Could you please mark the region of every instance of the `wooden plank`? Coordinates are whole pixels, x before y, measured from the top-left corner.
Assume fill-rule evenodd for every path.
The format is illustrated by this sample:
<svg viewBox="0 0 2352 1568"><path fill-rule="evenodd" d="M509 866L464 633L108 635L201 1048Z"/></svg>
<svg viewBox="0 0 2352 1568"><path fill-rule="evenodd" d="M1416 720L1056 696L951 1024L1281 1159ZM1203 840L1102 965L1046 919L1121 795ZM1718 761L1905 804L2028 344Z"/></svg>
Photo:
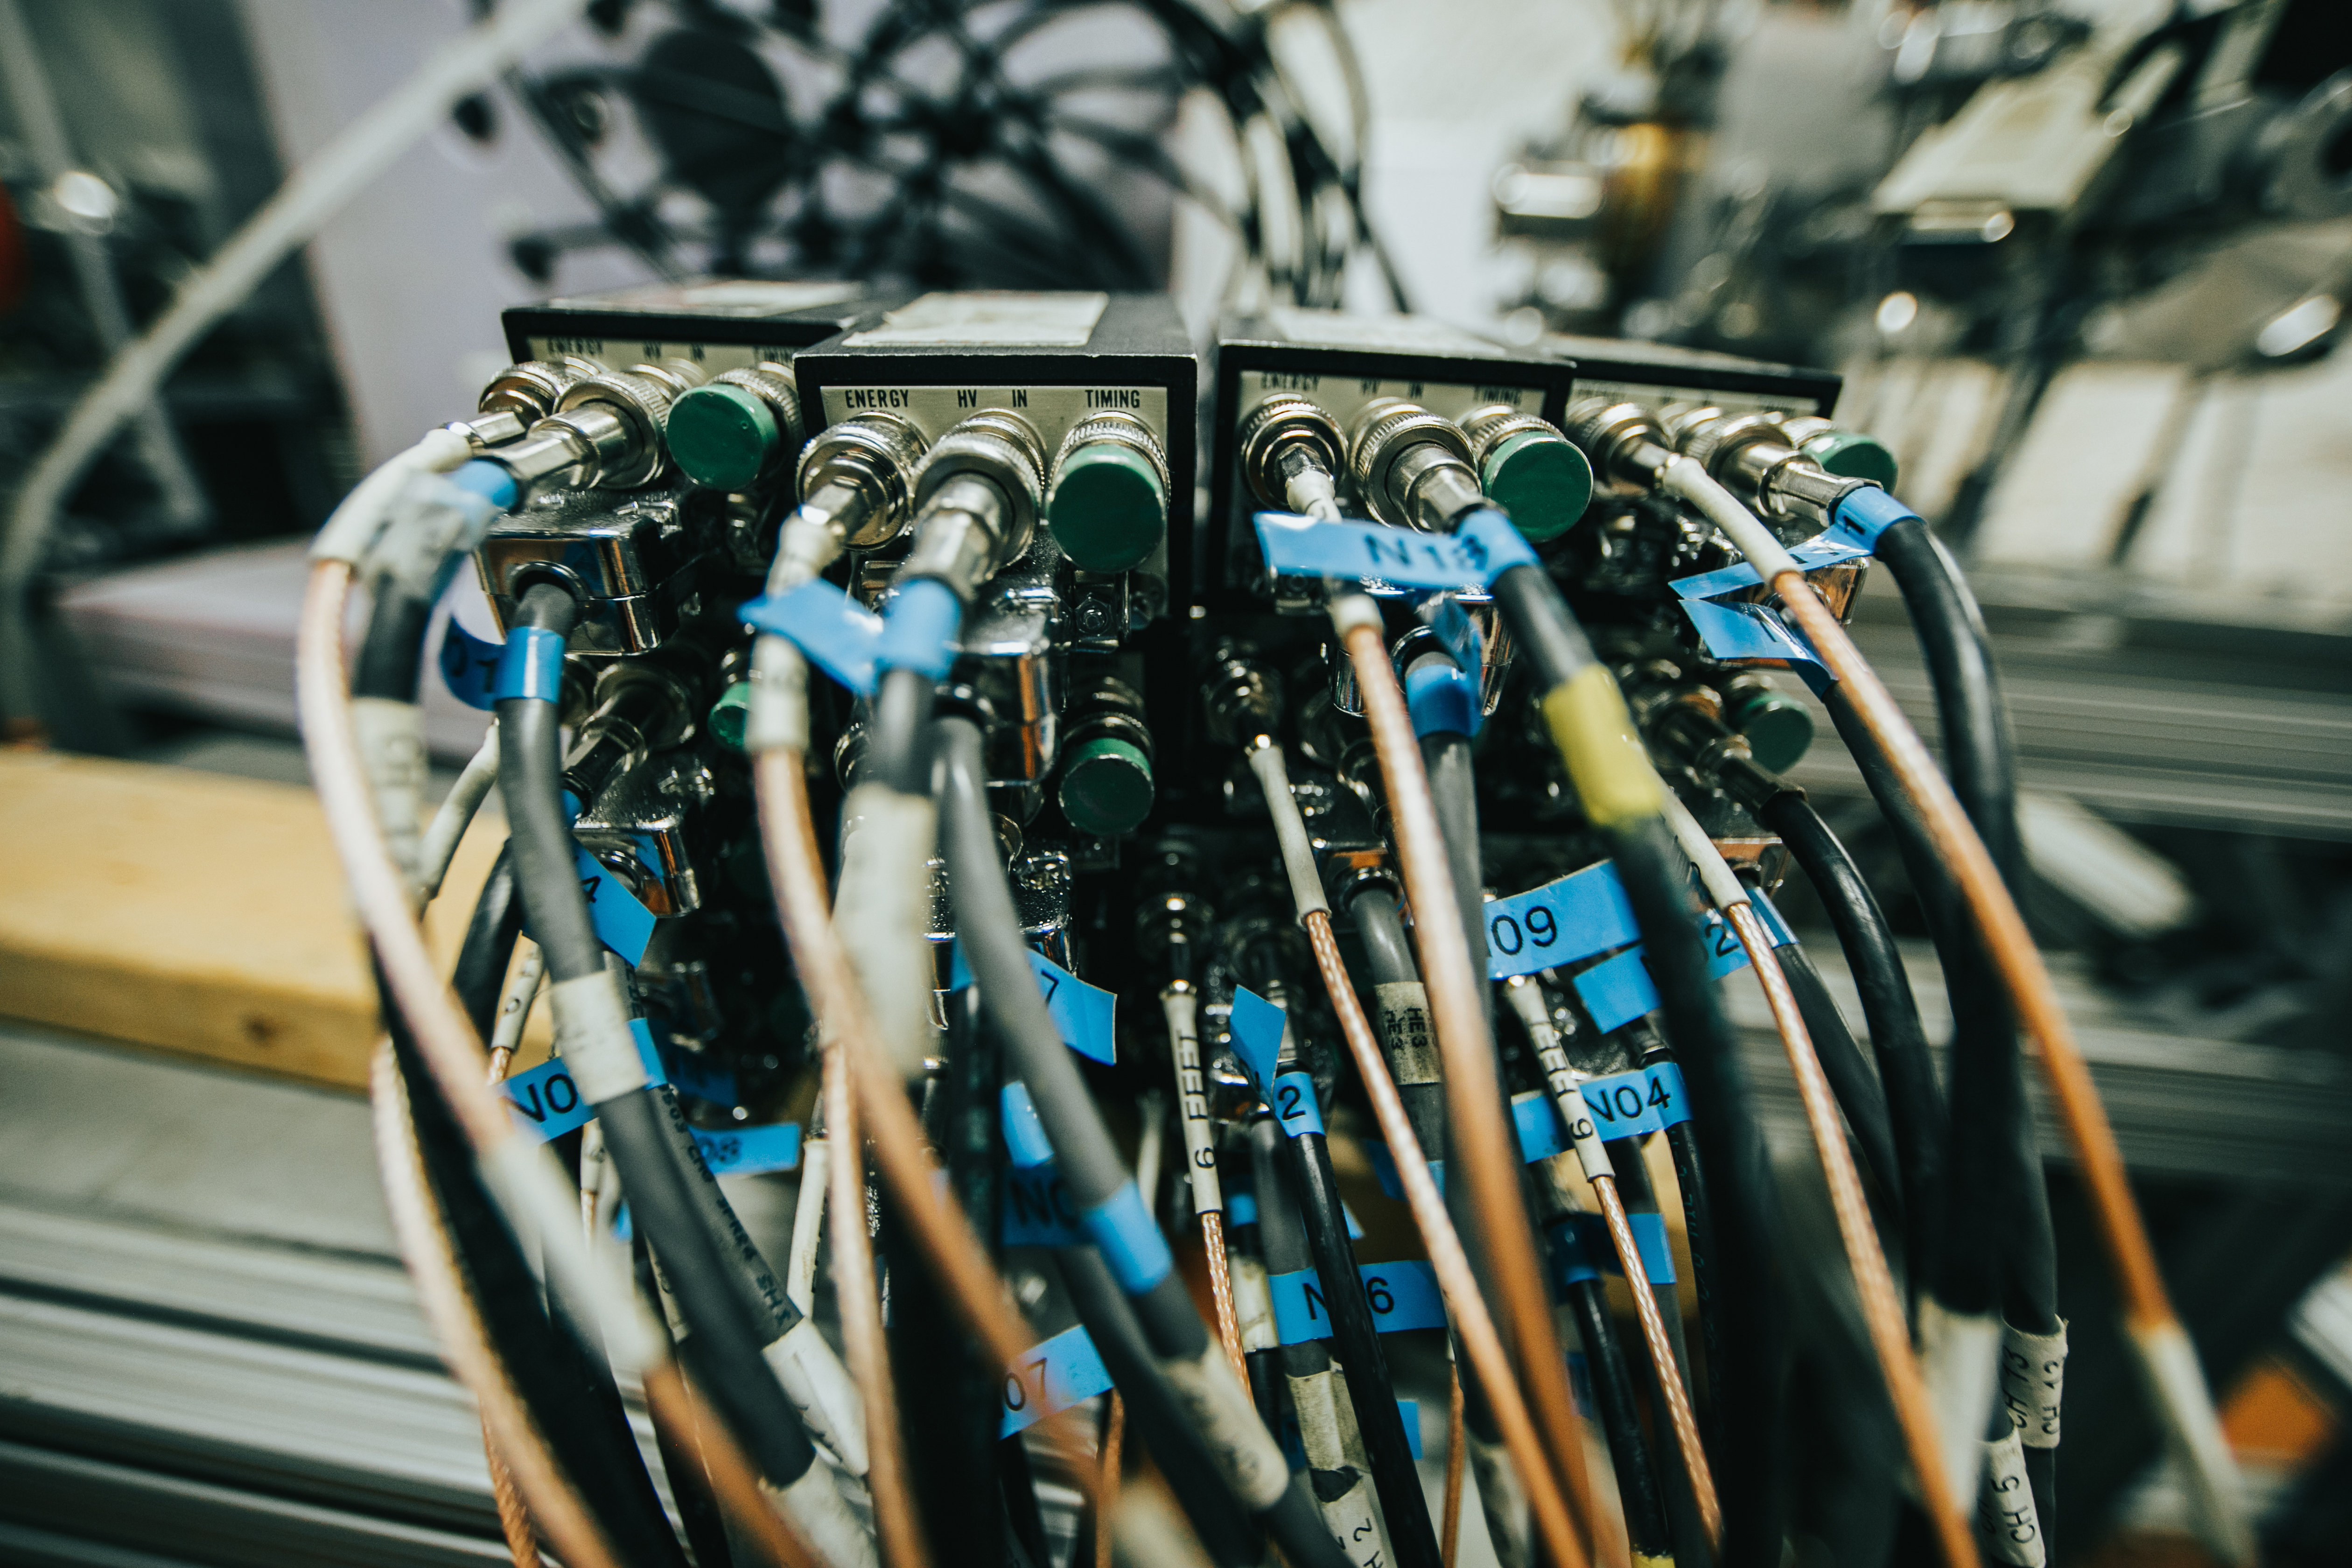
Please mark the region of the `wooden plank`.
<svg viewBox="0 0 2352 1568"><path fill-rule="evenodd" d="M376 1000L334 852L315 796L301 787L36 751L0 751L0 818L8 824L8 847L0 853L0 1014L331 1086L364 1089L368 1054L379 1033ZM492 812L468 834L425 925L436 958L447 968L504 832Z"/></svg>

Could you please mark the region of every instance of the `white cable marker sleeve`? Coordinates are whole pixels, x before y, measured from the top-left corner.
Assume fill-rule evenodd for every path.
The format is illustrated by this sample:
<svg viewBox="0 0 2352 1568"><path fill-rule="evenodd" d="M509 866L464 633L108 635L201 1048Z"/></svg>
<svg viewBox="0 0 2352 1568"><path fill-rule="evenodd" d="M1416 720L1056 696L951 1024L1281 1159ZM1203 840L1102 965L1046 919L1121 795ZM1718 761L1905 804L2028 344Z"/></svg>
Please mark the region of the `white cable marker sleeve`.
<svg viewBox="0 0 2352 1568"><path fill-rule="evenodd" d="M744 735L745 750L754 754L781 748L805 752L810 743L807 695L807 662L787 638L765 633L755 639Z"/></svg>
<svg viewBox="0 0 2352 1568"><path fill-rule="evenodd" d="M788 1254L785 1287L787 1296L804 1317L811 1315L825 1202L828 1142L824 1137L804 1141L799 1186Z"/></svg>
<svg viewBox="0 0 2352 1568"><path fill-rule="evenodd" d="M927 935L932 910L930 858L937 838L936 810L930 799L906 795L883 785L869 784L854 788L842 805L847 827L835 920L872 1009L890 1066L902 1079L920 1079L933 1045L931 955Z"/></svg>
<svg viewBox="0 0 2352 1568"><path fill-rule="evenodd" d="M552 984L548 990L558 1047L574 1082L590 1104L601 1104L644 1087L648 1079L617 979L608 969Z"/></svg>
<svg viewBox="0 0 2352 1568"><path fill-rule="evenodd" d="M422 805L428 768L420 708L415 703L394 699L362 697L351 700L353 729L384 838L394 862L415 899L421 885Z"/></svg>
<svg viewBox="0 0 2352 1568"><path fill-rule="evenodd" d="M763 1479L761 1489L780 1500L782 1509L813 1546L819 1560L832 1568L880 1568L876 1540L845 1495L846 1481L842 1472L820 1459L780 1492Z"/></svg>
<svg viewBox="0 0 2352 1568"><path fill-rule="evenodd" d="M1660 473L1664 489L1689 502L1725 532L1768 584L1784 572L1802 572L1794 558L1756 515L1691 458L1676 455Z"/></svg>
<svg viewBox="0 0 2352 1568"><path fill-rule="evenodd" d="M2046 1335L2031 1334L2003 1322L2000 1347L2000 1384L2002 1398L2023 1447L2054 1448L2060 1445L2064 1365L2067 1353L2066 1321L2061 1320L2057 1332Z"/></svg>
<svg viewBox="0 0 2352 1568"><path fill-rule="evenodd" d="M2226 1563L2250 1564L2255 1561L2256 1546L2242 1476L2221 1429L2197 1353L2179 1323L2174 1321L2153 1326L2126 1325L2148 1393L2164 1423L2171 1448L2186 1471L2195 1533Z"/></svg>
<svg viewBox="0 0 2352 1568"><path fill-rule="evenodd" d="M355 565L367 554L388 519L391 500L411 476L420 472L448 472L471 458L471 444L454 432L436 427L415 445L391 458L361 480L331 514L316 536L309 552L312 561L340 561Z"/></svg>
<svg viewBox="0 0 2352 1568"><path fill-rule="evenodd" d="M1337 1406L1344 1396L1336 1373L1328 1367L1306 1375L1288 1374L1287 1381L1300 1432L1302 1448L1311 1468L1327 1470L1342 1468L1351 1462L1343 1440Z"/></svg>
<svg viewBox="0 0 2352 1568"><path fill-rule="evenodd" d="M543 951L527 938L522 938L520 958L502 994L499 1012L494 1019L489 1048L494 1051L504 1050L511 1055L516 1049L526 1028L531 1007L547 975Z"/></svg>
<svg viewBox="0 0 2352 1568"><path fill-rule="evenodd" d="M1336 594L1328 601L1327 609L1336 634L1343 640L1352 629L1368 626L1377 632L1384 631L1384 623L1377 602L1366 594L1352 592Z"/></svg>
<svg viewBox="0 0 2352 1568"><path fill-rule="evenodd" d="M1171 1390L1190 1415L1233 1488L1250 1512L1264 1512L1281 1498L1288 1486L1288 1462L1264 1426L1245 1389L1239 1384L1223 1349L1212 1340L1196 1361L1165 1360L1159 1363Z"/></svg>
<svg viewBox="0 0 2352 1568"><path fill-rule="evenodd" d="M1268 803L1282 858L1290 885L1297 920L1303 924L1310 913L1329 913L1305 824L1290 788L1282 751L1278 744L1270 743L1254 748L1248 757Z"/></svg>
<svg viewBox="0 0 2352 1568"><path fill-rule="evenodd" d="M1335 1542L1356 1568L1381 1568L1391 1560L1384 1531L1375 1508L1374 1492L1368 1479L1360 1472L1353 1484L1338 1498L1320 1503L1321 1514Z"/></svg>
<svg viewBox="0 0 2352 1568"><path fill-rule="evenodd" d="M829 1447L847 1472L864 1478L868 1465L862 1397L840 1359L809 1318L803 1317L761 1352L808 1430Z"/></svg>
<svg viewBox="0 0 2352 1568"><path fill-rule="evenodd" d="M1160 998L1171 1042L1175 1071L1179 1110L1194 1212L1200 1215L1222 1212L1224 1205L1216 1165L1213 1121L1211 1116L1197 1029L1198 997L1192 992L1170 989Z"/></svg>
<svg viewBox="0 0 2352 1568"><path fill-rule="evenodd" d="M1982 1484L1977 1505L1977 1531L1979 1542L1992 1559L2021 1568L2045 1568L2046 1550L2018 1435L2014 1428L1999 1439L1982 1443Z"/></svg>
<svg viewBox="0 0 2352 1568"><path fill-rule="evenodd" d="M1234 1300L1238 1336L1244 1353L1276 1350L1279 1344L1279 1333L1274 1312L1267 1274L1261 1259L1235 1252L1229 1257L1229 1272Z"/></svg>
<svg viewBox="0 0 2352 1568"><path fill-rule="evenodd" d="M1953 1499L1975 1496L1984 1433L1997 1392L2000 1322L1990 1315L1952 1313L1931 1296L1921 1295L1916 1331L1922 1373L1935 1415L1939 1446Z"/></svg>
<svg viewBox="0 0 2352 1568"><path fill-rule="evenodd" d="M1506 999L1535 1045L1555 1105L1567 1128L1573 1151L1587 1179L1613 1178L1613 1164L1580 1091L1584 1075L1576 1072L1563 1047L1540 987L1528 977L1514 977L1503 986Z"/></svg>
<svg viewBox="0 0 2352 1568"><path fill-rule="evenodd" d="M480 1170L527 1257L538 1257L559 1291L586 1303L616 1373L637 1378L667 1359L667 1341L637 1299L626 1261L616 1247L590 1249L582 1237L574 1212L576 1198L572 1184L559 1168L550 1146L518 1137L505 1138L480 1158Z"/></svg>
<svg viewBox="0 0 2352 1568"><path fill-rule="evenodd" d="M1750 901L1748 891L1686 806L1671 790L1664 791L1665 817L1682 851L1698 871L1711 902L1723 911Z"/></svg>
<svg viewBox="0 0 2352 1568"><path fill-rule="evenodd" d="M1426 988L1421 982L1381 982L1374 986L1378 1029L1394 1081L1400 1086L1442 1083L1442 1066L1431 1026Z"/></svg>
<svg viewBox="0 0 2352 1568"><path fill-rule="evenodd" d="M437 895L465 833L497 781L499 738L494 719L482 744L467 763L425 831L420 847L418 881L423 900L428 903Z"/></svg>

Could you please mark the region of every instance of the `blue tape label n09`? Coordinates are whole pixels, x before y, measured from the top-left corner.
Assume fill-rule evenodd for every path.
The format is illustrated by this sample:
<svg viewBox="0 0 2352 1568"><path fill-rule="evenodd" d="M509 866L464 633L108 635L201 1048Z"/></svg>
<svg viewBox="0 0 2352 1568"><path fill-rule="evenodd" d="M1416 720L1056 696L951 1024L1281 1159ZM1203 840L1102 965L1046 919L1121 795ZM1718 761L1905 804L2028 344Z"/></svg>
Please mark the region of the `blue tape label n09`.
<svg viewBox="0 0 2352 1568"><path fill-rule="evenodd" d="M1488 926L1489 979L1504 979L1572 962L1634 942L1640 936L1632 909L1612 864L1601 862L1528 891L1488 902L1483 910Z"/></svg>

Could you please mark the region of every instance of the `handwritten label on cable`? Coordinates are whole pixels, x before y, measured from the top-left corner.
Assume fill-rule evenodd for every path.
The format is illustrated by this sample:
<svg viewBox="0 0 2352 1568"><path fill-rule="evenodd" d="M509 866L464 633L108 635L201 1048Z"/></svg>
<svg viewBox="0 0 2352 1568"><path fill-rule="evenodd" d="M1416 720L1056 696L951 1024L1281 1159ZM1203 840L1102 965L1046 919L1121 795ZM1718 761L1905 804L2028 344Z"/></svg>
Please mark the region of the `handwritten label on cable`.
<svg viewBox="0 0 2352 1568"><path fill-rule="evenodd" d="M1506 979L1588 957L1637 941L1640 931L1614 866L1603 861L1528 891L1491 901L1483 906L1487 926L1489 978Z"/></svg>
<svg viewBox="0 0 2352 1568"><path fill-rule="evenodd" d="M1110 1390L1113 1382L1083 1326L1071 1328L1036 1345L1004 1374L1002 1394L1003 1411L999 1437L1012 1436L1045 1418Z"/></svg>
<svg viewBox="0 0 2352 1568"><path fill-rule="evenodd" d="M1412 1329L1444 1328L1447 1320L1433 1267L1422 1261L1403 1260L1359 1266L1360 1286L1372 1310L1376 1331L1384 1333ZM1268 1276L1268 1284L1274 1305L1278 1341L1285 1345L1328 1338L1331 1332L1328 1309L1318 1275L1311 1268Z"/></svg>
<svg viewBox="0 0 2352 1568"><path fill-rule="evenodd" d="M497 702L493 689L497 668L504 650L503 644L477 637L452 618L446 625L438 662L445 686L459 701L477 710L491 710Z"/></svg>
<svg viewBox="0 0 2352 1568"><path fill-rule="evenodd" d="M633 967L640 963L657 920L615 874L583 849L576 849L575 868L599 940Z"/></svg>
<svg viewBox="0 0 2352 1568"><path fill-rule="evenodd" d="M797 1169L801 1161L803 1130L797 1123L783 1123L714 1131L693 1128L691 1135L714 1175L744 1176Z"/></svg>

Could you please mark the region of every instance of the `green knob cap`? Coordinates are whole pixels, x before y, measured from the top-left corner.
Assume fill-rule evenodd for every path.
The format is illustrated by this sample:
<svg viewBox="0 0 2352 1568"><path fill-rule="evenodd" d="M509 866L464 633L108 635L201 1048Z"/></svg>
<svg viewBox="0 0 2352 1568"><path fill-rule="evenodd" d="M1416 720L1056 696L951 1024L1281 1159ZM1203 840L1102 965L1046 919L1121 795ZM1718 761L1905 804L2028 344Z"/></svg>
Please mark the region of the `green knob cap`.
<svg viewBox="0 0 2352 1568"><path fill-rule="evenodd" d="M1486 494L1504 509L1523 536L1533 542L1548 541L1567 531L1583 515L1593 491L1593 478L1590 463L1580 448L1549 432L1529 430L1505 439L1486 457L1480 479Z"/></svg>
<svg viewBox="0 0 2352 1568"><path fill-rule="evenodd" d="M1896 482L1897 466L1892 452L1874 437L1855 432L1829 429L1805 442L1801 449L1825 471L1838 477L1869 480L1891 490Z"/></svg>
<svg viewBox="0 0 2352 1568"><path fill-rule="evenodd" d="M1123 571L1139 564L1155 549L1166 529L1168 505L1165 486L1147 455L1118 440L1091 440L1063 459L1046 506L1048 526L1063 551L1080 570L1107 573Z"/></svg>
<svg viewBox="0 0 2352 1568"><path fill-rule="evenodd" d="M1097 837L1113 837L1133 831L1150 814L1156 793L1150 761L1139 747L1113 737L1098 736L1076 747L1064 763L1058 790L1060 807L1073 826Z"/></svg>
<svg viewBox="0 0 2352 1568"><path fill-rule="evenodd" d="M709 710L708 721L712 734L728 749L738 752L744 750L744 738L751 685L748 680L738 680L729 685Z"/></svg>
<svg viewBox="0 0 2352 1568"><path fill-rule="evenodd" d="M1809 710L1769 688L1757 687L1733 695L1727 715L1729 725L1746 740L1756 763L1769 773L1781 773L1796 764L1808 752L1815 731Z"/></svg>
<svg viewBox="0 0 2352 1568"><path fill-rule="evenodd" d="M710 383L690 389L672 403L665 436L673 461L691 479L704 487L729 491L741 490L757 482L782 440L775 418L763 399L745 388L724 383Z"/></svg>

